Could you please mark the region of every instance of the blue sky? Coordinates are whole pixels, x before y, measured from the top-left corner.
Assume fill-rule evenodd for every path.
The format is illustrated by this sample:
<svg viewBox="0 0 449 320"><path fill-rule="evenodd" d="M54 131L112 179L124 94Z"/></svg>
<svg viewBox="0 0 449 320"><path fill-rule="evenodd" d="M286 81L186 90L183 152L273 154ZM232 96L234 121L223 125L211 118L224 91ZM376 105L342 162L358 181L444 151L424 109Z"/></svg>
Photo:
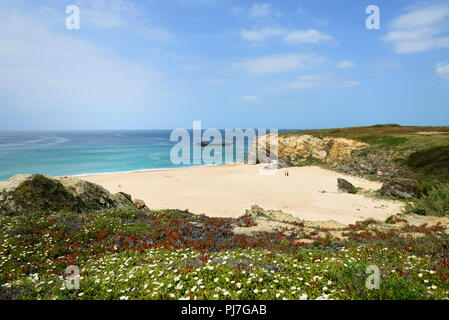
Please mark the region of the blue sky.
<svg viewBox="0 0 449 320"><path fill-rule="evenodd" d="M449 125L449 5L447 1L359 0L255 1L233 0L41 0L0 0L0 130L73 129L140 129L191 128L193 120L201 120L205 128L319 128L386 123L399 123L405 125ZM365 7L373 4L380 8L380 30L370 30L365 27ZM80 8L80 30L66 29L66 6L73 4Z"/></svg>

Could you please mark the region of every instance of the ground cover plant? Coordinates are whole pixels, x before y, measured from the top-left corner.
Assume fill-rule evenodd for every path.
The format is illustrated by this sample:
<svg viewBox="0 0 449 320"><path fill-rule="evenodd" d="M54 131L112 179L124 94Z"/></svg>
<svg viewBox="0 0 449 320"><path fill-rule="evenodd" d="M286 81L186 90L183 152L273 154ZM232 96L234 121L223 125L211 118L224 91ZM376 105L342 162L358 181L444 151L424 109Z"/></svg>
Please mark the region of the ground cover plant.
<svg viewBox="0 0 449 320"><path fill-rule="evenodd" d="M304 232L304 225L297 223L294 227L269 234L261 233L249 236L233 233L234 228L252 228L256 223L250 215L236 219L220 219L194 215L186 211L172 210L155 211L123 209L96 211L81 214L68 212L55 213L41 212L25 215L5 215L0 217L0 295L2 299L258 299L445 299L449 297L449 237L441 226L402 227L401 233L421 232L424 236L419 238L398 236L400 232L384 232L372 229L373 221L367 221L349 226L342 231L346 236L344 240L332 239L325 228L312 232L314 243L299 241L296 236ZM68 264L80 267L80 288L76 290L67 289L64 272ZM366 289L366 267L374 264L380 269L381 281L379 290ZM389 224L400 223L399 219L390 219Z"/></svg>

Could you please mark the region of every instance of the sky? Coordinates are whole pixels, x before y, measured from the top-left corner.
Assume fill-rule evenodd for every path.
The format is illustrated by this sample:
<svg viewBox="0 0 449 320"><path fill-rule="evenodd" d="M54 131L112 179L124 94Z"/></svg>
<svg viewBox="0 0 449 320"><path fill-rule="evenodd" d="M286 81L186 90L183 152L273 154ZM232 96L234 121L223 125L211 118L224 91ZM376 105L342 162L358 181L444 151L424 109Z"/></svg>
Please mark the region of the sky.
<svg viewBox="0 0 449 320"><path fill-rule="evenodd" d="M194 120L201 120L203 128L239 128L294 129L327 128L393 123L405 125L449 125L449 1L373 0L280 0L276 1L214 0L0 0L0 130L68 130L153 129L191 128ZM68 29L66 7L75 4L79 9L80 29ZM379 9L380 24L378 29L368 29L366 7L375 4Z"/></svg>

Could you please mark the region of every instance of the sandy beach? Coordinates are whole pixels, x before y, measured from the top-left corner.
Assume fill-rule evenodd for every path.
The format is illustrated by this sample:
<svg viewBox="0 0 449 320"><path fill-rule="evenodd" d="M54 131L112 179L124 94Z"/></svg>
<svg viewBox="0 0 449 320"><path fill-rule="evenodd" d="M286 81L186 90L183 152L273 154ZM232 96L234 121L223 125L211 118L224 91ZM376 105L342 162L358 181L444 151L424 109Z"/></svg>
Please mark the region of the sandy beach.
<svg viewBox="0 0 449 320"><path fill-rule="evenodd" d="M384 219L401 211L402 204L398 202L374 199L366 196L340 193L337 188L337 178L341 177L347 179L356 186L369 190L378 190L381 184L315 167L296 167L288 169L289 177L284 176L285 169L278 170L275 175L259 175L259 169L265 165L255 165L236 164L222 166L200 167L161 171L151 171L105 174L81 177L82 179L99 184L114 193L121 191L131 194L134 198L143 199L151 209L187 209L191 212L216 217L238 217L255 204L267 209L278 209L308 221L322 221L333 220L347 224L366 218Z"/></svg>

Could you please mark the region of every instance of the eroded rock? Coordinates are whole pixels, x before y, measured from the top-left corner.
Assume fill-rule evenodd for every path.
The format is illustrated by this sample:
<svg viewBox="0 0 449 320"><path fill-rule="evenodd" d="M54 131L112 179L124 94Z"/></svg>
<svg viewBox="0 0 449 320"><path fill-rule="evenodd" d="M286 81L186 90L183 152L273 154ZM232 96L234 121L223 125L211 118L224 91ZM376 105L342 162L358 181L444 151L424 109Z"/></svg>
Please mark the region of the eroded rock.
<svg viewBox="0 0 449 320"><path fill-rule="evenodd" d="M384 182L381 189L381 194L401 199L410 199L416 196L417 192L416 181L409 179L395 178Z"/></svg>
<svg viewBox="0 0 449 320"><path fill-rule="evenodd" d="M355 194L357 193L358 189L348 181L345 179L339 178L337 179L338 185L338 189L339 191L348 193Z"/></svg>
<svg viewBox="0 0 449 320"><path fill-rule="evenodd" d="M353 140L344 138L335 138L331 137L319 138L309 135L292 135L284 136L282 135L278 137L278 148L277 157L282 158L288 158L292 161L298 161L310 159L328 163L340 162L349 157L353 150L360 150L368 147L368 144ZM257 159L256 163L267 163L273 160L276 156L270 154L270 134L256 138L250 150L249 155L249 159ZM261 151L259 154L256 152Z"/></svg>

